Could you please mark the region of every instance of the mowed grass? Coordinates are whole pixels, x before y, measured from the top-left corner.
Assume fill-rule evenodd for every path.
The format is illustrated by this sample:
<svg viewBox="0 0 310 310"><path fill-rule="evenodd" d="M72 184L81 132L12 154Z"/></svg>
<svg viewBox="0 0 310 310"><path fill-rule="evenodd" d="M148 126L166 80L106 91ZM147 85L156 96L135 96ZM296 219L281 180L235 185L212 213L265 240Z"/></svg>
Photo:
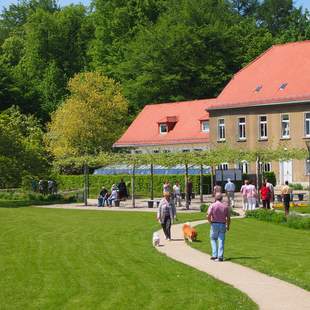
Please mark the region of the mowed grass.
<svg viewBox="0 0 310 310"><path fill-rule="evenodd" d="M0 309L257 309L256 305L243 293L196 270L172 260L158 252L150 245L153 231L160 228L153 213L107 212L29 208L6 209L0 207ZM201 218L200 214L180 215L179 220Z"/></svg>
<svg viewBox="0 0 310 310"><path fill-rule="evenodd" d="M225 245L225 258L230 261L244 265L294 284L304 288L310 291L310 231L304 230L297 230L271 223L263 222L253 219L233 219L231 229L226 235L227 237ZM193 243L192 246L200 250L211 254L211 248L209 238L209 224L205 224L197 227L198 235L201 242Z"/></svg>

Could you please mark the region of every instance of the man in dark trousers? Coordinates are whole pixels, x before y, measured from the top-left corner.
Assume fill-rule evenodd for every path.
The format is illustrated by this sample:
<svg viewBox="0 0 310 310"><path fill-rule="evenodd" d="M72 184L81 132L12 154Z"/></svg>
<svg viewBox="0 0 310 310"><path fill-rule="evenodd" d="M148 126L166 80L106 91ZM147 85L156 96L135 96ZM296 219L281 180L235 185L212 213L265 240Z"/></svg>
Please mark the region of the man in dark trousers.
<svg viewBox="0 0 310 310"><path fill-rule="evenodd" d="M125 183L123 179L121 179L120 183L118 185L119 195L119 199L124 199L128 198L127 188Z"/></svg>

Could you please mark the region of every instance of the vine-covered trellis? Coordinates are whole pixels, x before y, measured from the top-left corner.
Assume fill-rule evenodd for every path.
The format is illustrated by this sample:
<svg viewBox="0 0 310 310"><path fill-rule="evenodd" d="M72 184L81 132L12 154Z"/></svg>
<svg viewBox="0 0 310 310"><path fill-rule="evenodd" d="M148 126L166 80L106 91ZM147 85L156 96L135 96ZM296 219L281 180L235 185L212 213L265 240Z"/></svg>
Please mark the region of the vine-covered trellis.
<svg viewBox="0 0 310 310"><path fill-rule="evenodd" d="M154 196L153 183L153 165L159 165L167 167L172 167L178 165L184 165L185 169L185 188L186 206L188 209L189 205L187 192L188 172L188 168L193 165L201 167L201 180L202 178L203 166L210 166L212 172L214 167L224 162L233 163L244 161L256 163L256 169L257 181L261 175L259 162L276 161L294 159L305 159L308 153L306 149L289 148L281 146L275 149L258 148L258 149L251 151L230 148L226 146L221 146L205 151L180 152L170 153L151 153L139 154L117 153L101 153L96 155L90 156L68 157L55 160L54 165L55 169L59 171L66 171L66 168L84 169L85 180L84 185L84 201L87 206L87 179L88 169L118 164L126 164L132 167L132 179L131 183L132 201L133 208L135 205L135 169L140 166L150 165L151 189L151 199L153 200ZM202 189L200 192L201 203L203 201L202 196Z"/></svg>

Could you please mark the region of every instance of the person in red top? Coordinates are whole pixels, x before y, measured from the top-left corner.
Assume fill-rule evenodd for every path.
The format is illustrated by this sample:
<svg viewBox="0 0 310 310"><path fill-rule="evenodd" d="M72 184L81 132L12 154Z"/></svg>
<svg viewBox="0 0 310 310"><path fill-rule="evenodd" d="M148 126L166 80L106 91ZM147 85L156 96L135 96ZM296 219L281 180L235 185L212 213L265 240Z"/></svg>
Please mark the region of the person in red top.
<svg viewBox="0 0 310 310"><path fill-rule="evenodd" d="M263 208L271 209L270 208L271 192L270 188L267 186L266 182L264 182L260 190L261 200L262 198Z"/></svg>

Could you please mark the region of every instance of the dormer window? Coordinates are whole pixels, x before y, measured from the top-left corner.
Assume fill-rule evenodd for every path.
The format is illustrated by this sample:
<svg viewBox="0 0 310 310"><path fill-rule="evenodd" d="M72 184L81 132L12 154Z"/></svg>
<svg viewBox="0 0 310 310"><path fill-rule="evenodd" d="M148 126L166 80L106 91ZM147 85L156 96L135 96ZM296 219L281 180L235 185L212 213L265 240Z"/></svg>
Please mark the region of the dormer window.
<svg viewBox="0 0 310 310"><path fill-rule="evenodd" d="M209 133L209 121L205 120L206 121L201 121L201 131L207 133Z"/></svg>
<svg viewBox="0 0 310 310"><path fill-rule="evenodd" d="M280 91L283 91L286 87L288 84L289 83L282 83L279 88Z"/></svg>
<svg viewBox="0 0 310 310"><path fill-rule="evenodd" d="M258 85L255 89L256 94L257 93L261 91L262 87L262 85Z"/></svg>
<svg viewBox="0 0 310 310"><path fill-rule="evenodd" d="M159 130L160 134L167 134L168 132L168 125L163 123L161 124L159 124Z"/></svg>

